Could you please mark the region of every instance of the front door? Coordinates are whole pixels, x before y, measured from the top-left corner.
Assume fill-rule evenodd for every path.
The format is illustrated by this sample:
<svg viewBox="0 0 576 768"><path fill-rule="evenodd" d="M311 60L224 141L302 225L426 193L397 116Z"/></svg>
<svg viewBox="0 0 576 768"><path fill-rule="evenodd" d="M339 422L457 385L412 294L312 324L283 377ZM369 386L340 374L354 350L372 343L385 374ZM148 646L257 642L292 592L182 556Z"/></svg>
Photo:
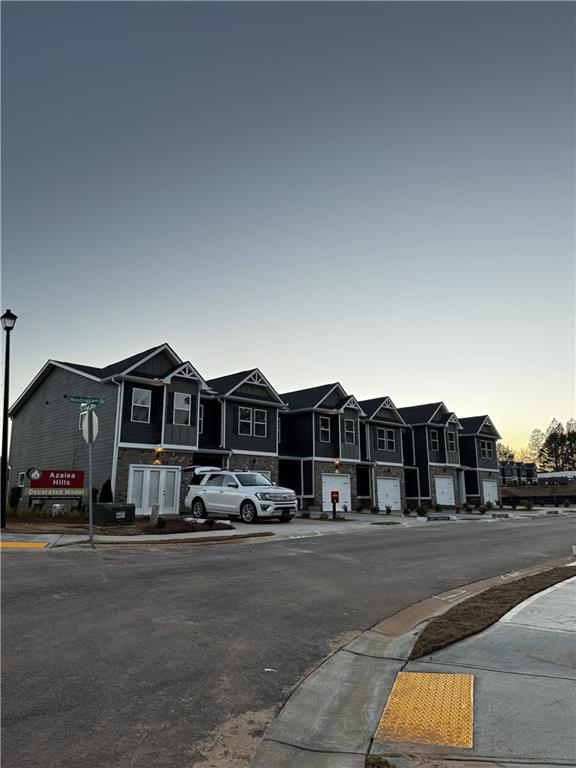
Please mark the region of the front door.
<svg viewBox="0 0 576 768"><path fill-rule="evenodd" d="M131 465L129 473L128 494L128 503L134 503L136 515L145 516L150 515L153 505L158 505L160 515L179 514L180 467L149 466L143 465Z"/></svg>

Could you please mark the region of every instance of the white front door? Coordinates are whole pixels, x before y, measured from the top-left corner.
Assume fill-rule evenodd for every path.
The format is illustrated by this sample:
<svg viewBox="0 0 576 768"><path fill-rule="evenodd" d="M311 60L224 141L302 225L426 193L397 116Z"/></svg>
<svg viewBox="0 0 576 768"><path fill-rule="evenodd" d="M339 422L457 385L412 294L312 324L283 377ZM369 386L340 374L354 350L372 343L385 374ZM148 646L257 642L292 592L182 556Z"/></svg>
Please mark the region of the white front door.
<svg viewBox="0 0 576 768"><path fill-rule="evenodd" d="M128 503L133 503L136 507L135 511L136 515L151 515L152 505L159 505L159 514L179 514L180 468L159 466L131 465L129 471L128 494Z"/></svg>
<svg viewBox="0 0 576 768"><path fill-rule="evenodd" d="M484 502L498 503L498 488L497 481L493 480L483 480L482 482Z"/></svg>
<svg viewBox="0 0 576 768"><path fill-rule="evenodd" d="M399 478L393 477L388 478L377 478L377 494L378 510L384 511L388 505L393 510L401 510L401 499L400 482Z"/></svg>
<svg viewBox="0 0 576 768"><path fill-rule="evenodd" d="M322 510L328 512L332 511L333 507L331 497L332 492L335 491L339 493L339 500L336 505L337 511L343 511L345 504L348 511L351 511L351 498L350 475L346 474L332 474L328 473L322 475Z"/></svg>
<svg viewBox="0 0 576 768"><path fill-rule="evenodd" d="M454 485L452 477L435 477L436 498L437 502L442 505L453 506L455 505Z"/></svg>

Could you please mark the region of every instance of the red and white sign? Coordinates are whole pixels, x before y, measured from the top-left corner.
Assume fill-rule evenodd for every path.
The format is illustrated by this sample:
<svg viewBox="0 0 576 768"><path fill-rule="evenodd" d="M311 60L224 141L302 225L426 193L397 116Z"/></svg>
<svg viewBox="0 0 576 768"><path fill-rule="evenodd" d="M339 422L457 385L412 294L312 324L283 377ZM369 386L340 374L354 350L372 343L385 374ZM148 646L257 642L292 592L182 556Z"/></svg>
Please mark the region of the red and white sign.
<svg viewBox="0 0 576 768"><path fill-rule="evenodd" d="M84 492L84 470L41 470L31 473L31 478L29 495L34 496L81 496Z"/></svg>
<svg viewBox="0 0 576 768"><path fill-rule="evenodd" d="M339 495L339 491L331 491L331 503L338 503L340 499L339 500L340 493Z"/></svg>

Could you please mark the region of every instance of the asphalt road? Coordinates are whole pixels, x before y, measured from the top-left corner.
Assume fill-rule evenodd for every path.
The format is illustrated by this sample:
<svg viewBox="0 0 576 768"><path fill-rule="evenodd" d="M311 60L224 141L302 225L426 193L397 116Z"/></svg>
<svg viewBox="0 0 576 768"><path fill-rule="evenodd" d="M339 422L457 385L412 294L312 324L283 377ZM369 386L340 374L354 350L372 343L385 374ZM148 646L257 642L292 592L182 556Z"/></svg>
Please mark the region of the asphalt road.
<svg viewBox="0 0 576 768"><path fill-rule="evenodd" d="M11 552L2 556L3 596L3 768L110 768L114 766L152 768L200 766L226 768L245 765L263 727L291 690L326 654L358 632L416 601L451 588L551 558L570 555L575 523L567 517L511 522L430 525L413 529L379 528L372 532L260 543L242 543L185 549Z"/></svg>

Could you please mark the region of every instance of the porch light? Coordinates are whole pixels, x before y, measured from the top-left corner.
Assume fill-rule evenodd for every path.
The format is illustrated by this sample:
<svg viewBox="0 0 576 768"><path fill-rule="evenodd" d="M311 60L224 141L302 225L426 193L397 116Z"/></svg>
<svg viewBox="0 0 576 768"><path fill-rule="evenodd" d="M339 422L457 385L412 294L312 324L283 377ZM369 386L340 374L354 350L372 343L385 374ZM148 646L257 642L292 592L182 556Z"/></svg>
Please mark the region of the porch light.
<svg viewBox="0 0 576 768"><path fill-rule="evenodd" d="M161 463L161 455L163 451L162 447L158 445L154 450L155 452L155 458L153 462L153 465L160 465Z"/></svg>

